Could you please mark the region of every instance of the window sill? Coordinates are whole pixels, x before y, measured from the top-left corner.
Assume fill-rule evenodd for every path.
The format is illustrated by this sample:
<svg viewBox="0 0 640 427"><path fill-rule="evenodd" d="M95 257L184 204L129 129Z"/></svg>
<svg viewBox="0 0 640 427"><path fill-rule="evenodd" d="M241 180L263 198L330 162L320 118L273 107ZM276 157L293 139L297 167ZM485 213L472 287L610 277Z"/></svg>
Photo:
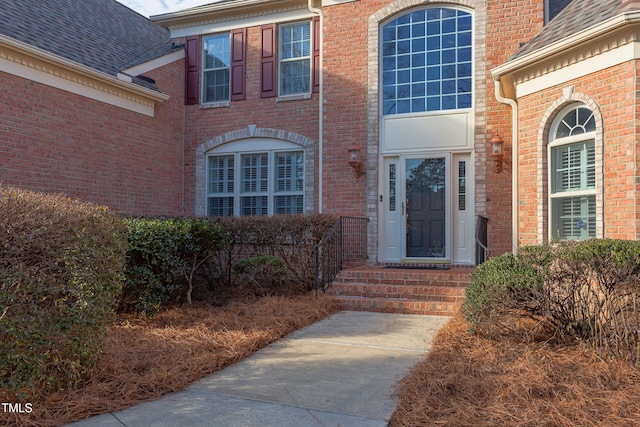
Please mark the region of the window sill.
<svg viewBox="0 0 640 427"><path fill-rule="evenodd" d="M311 99L312 95L311 93L303 93L305 94L288 95L284 96L280 96L276 98L276 102L284 102L300 100L304 100Z"/></svg>
<svg viewBox="0 0 640 427"><path fill-rule="evenodd" d="M229 107L230 105L230 101L220 101L222 102L218 102L206 103L200 104L199 108L202 109L220 108Z"/></svg>

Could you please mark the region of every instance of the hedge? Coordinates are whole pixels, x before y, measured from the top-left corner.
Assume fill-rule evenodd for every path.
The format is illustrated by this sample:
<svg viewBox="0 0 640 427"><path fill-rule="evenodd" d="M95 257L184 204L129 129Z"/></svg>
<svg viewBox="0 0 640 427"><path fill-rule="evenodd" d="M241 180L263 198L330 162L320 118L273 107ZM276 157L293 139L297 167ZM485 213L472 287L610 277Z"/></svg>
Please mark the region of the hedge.
<svg viewBox="0 0 640 427"><path fill-rule="evenodd" d="M124 288L118 304L118 311L136 311L150 315L156 313L165 306L185 298L188 303L191 299L191 292L195 283L203 284L215 294L234 295L285 295L300 294L315 288L315 246L328 233L338 220L336 216L315 214L311 215L288 215L214 218L134 218L125 220L129 237Z"/></svg>
<svg viewBox="0 0 640 427"><path fill-rule="evenodd" d="M215 253L228 245L227 235L215 221L205 218L134 218L124 220L128 231L129 245L126 256L125 282L118 306L118 311L137 311L147 314L154 314L174 296L181 294L185 291L176 279L181 276L187 281L186 298L191 303L191 294L195 274Z"/></svg>
<svg viewBox="0 0 640 427"><path fill-rule="evenodd" d="M602 355L620 357L640 367L640 242L635 241L608 239L593 239L579 242L566 241L537 246L528 246L521 248L518 255L508 254L492 258L477 268L467 290L462 312L474 331L490 335L516 329L518 325L513 319L524 318L533 319L546 330L546 336L559 340L565 339L578 340L588 343Z"/></svg>
<svg viewBox="0 0 640 427"><path fill-rule="evenodd" d="M213 269L218 286L227 288L250 287L255 284L251 291L257 294L292 294L308 292L315 289L315 247L331 230L338 220L338 216L323 214L288 215L218 218L218 222L228 235L230 244L215 254ZM247 280L248 274L254 277L258 274L266 285L257 285L255 281ZM242 261L249 258L253 261Z"/></svg>
<svg viewBox="0 0 640 427"><path fill-rule="evenodd" d="M116 299L121 289L126 240L124 227L120 219L105 208L58 195L51 195L0 186L0 322L0 386L23 397L28 397L70 387L78 383L93 365L104 344L107 325L111 318Z"/></svg>

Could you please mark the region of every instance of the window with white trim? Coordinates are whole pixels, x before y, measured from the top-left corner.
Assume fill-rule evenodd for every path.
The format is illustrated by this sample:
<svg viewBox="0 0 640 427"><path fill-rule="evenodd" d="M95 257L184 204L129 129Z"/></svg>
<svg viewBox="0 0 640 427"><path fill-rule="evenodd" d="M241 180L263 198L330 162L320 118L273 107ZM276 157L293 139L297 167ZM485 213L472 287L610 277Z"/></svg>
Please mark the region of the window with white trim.
<svg viewBox="0 0 640 427"><path fill-rule="evenodd" d="M207 214L211 216L242 216L303 213L304 209L304 152L300 150L273 150L269 151L212 155L207 156Z"/></svg>
<svg viewBox="0 0 640 427"><path fill-rule="evenodd" d="M382 27L381 43L382 83L382 106L384 115L472 108L472 16L469 12L452 8L430 7L400 16Z"/></svg>
<svg viewBox="0 0 640 427"><path fill-rule="evenodd" d="M224 33L203 37L202 42L203 51L202 70L202 102L205 103L230 101L230 72L231 58L230 33Z"/></svg>
<svg viewBox="0 0 640 427"><path fill-rule="evenodd" d="M550 226L551 239L580 240L596 237L596 157L595 140L596 122L592 111L583 105L569 107L562 111L553 126L548 150L550 183L549 188L551 227Z"/></svg>
<svg viewBox="0 0 640 427"><path fill-rule="evenodd" d="M283 24L278 27L279 39L279 92L280 96L311 93L311 71L312 62L311 39L311 23L307 21L287 24Z"/></svg>

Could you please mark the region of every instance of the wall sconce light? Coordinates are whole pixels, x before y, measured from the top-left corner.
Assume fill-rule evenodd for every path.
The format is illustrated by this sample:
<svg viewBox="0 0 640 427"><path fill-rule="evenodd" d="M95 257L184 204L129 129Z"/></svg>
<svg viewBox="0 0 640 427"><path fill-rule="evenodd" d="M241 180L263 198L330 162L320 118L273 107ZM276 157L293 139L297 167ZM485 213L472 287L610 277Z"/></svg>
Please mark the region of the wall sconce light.
<svg viewBox="0 0 640 427"><path fill-rule="evenodd" d="M504 142L497 132L494 137L489 141L487 149L487 155L490 159L494 160L494 172L499 174L502 170L502 161L504 156L503 152Z"/></svg>
<svg viewBox="0 0 640 427"><path fill-rule="evenodd" d="M354 174L357 179L364 174L364 166L360 160L360 150L359 146L354 143L348 148L348 162L350 166L354 169Z"/></svg>

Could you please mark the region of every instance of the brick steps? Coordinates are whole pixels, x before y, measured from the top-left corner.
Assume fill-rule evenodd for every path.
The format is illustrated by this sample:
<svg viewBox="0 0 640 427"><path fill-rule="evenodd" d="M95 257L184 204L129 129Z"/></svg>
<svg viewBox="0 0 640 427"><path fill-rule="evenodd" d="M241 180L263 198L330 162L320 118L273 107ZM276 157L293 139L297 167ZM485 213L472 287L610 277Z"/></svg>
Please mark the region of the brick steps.
<svg viewBox="0 0 640 427"><path fill-rule="evenodd" d="M447 270L391 269L379 267L360 267L343 270L336 278L327 291L340 305L342 309L349 310L434 315L453 315L460 307L464 299L464 292L470 281L471 268L452 268Z"/></svg>

